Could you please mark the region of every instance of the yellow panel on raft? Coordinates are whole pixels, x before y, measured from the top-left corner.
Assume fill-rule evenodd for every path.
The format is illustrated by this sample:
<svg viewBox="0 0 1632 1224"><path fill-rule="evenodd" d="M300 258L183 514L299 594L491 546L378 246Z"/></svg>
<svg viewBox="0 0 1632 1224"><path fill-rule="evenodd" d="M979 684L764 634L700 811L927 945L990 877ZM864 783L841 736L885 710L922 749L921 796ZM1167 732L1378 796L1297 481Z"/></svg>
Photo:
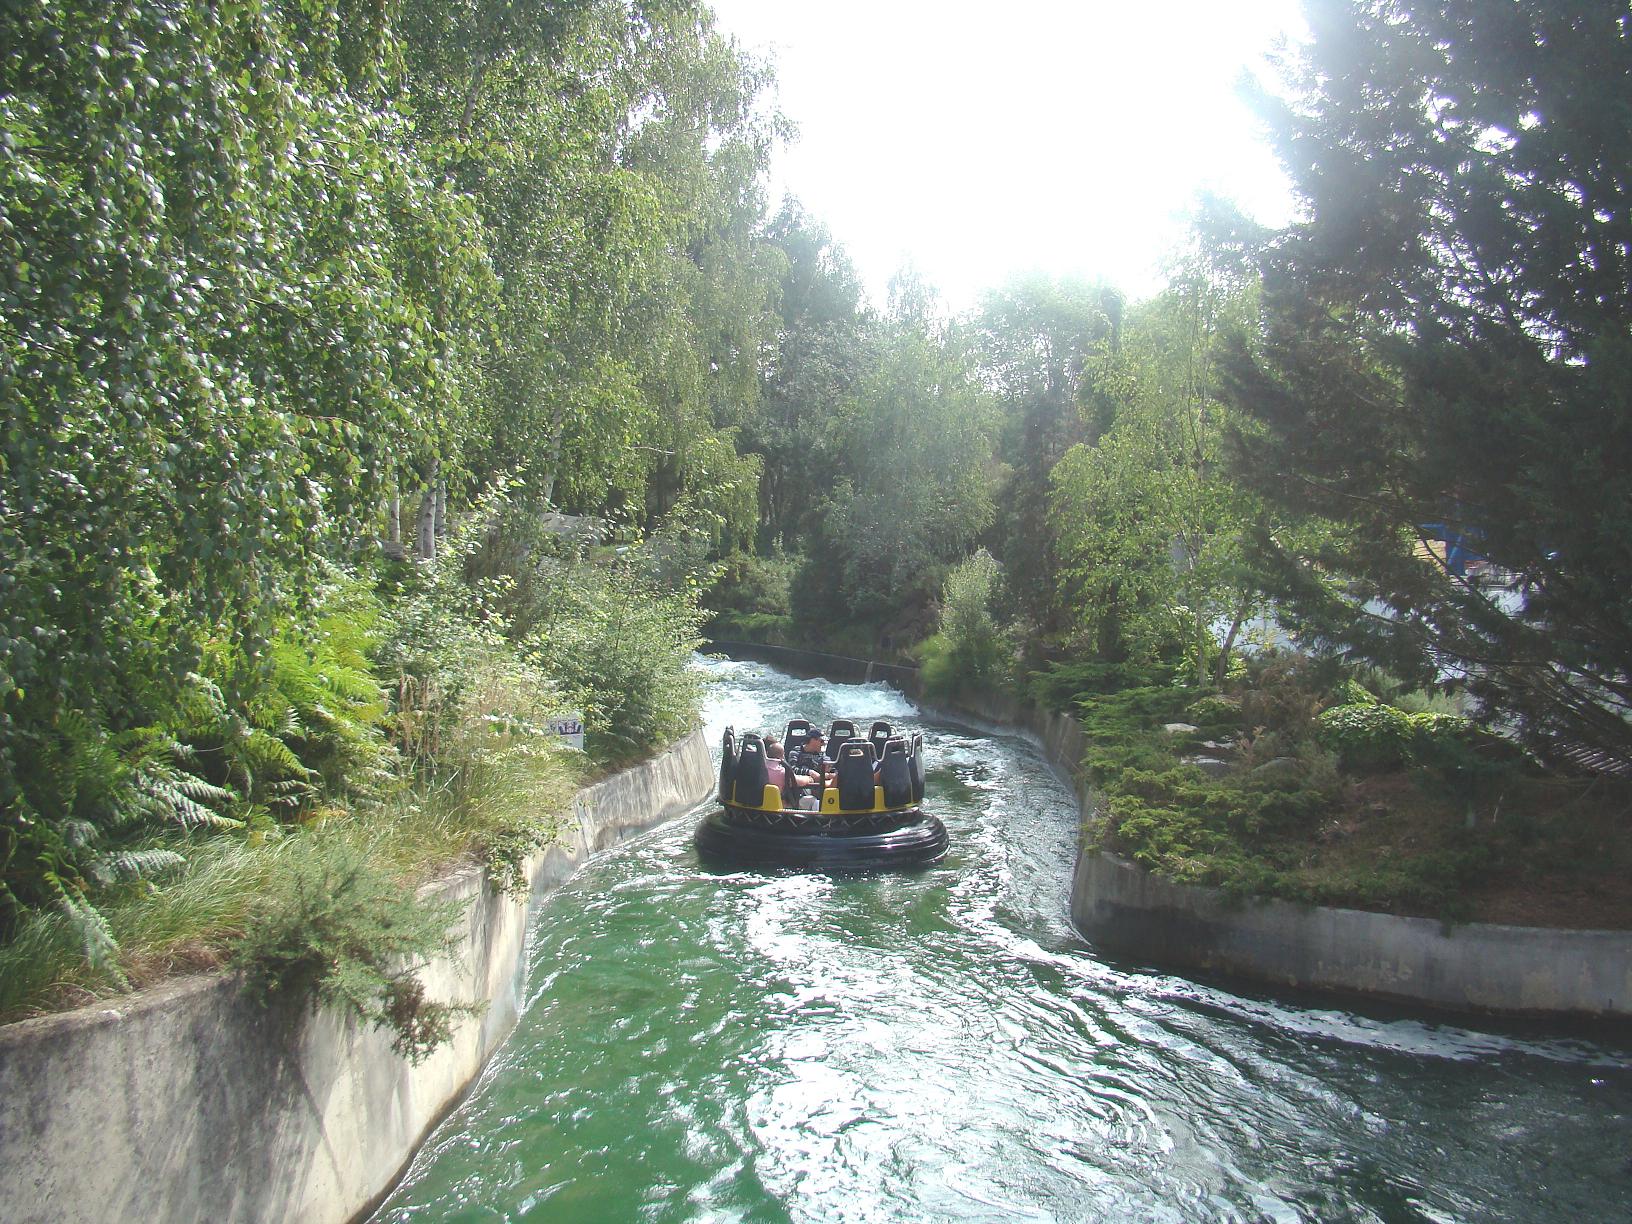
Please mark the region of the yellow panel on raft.
<svg viewBox="0 0 1632 1224"><path fill-rule="evenodd" d="M779 810L782 806L782 797L780 789L774 784L768 783L764 786L761 808L772 811Z"/></svg>
<svg viewBox="0 0 1632 1224"><path fill-rule="evenodd" d="M825 788L822 795L821 811L825 813L836 813L840 811L839 804L839 793L837 788Z"/></svg>

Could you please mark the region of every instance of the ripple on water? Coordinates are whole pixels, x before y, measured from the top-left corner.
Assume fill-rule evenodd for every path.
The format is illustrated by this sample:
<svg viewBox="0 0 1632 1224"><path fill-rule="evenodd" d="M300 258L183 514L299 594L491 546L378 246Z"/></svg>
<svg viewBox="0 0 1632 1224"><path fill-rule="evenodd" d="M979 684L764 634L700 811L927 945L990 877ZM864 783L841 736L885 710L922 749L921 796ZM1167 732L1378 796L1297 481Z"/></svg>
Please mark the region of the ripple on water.
<svg viewBox="0 0 1632 1224"><path fill-rule="evenodd" d="M852 878L703 871L691 847L691 820L677 821L599 857L540 909L532 933L527 1007L516 1032L462 1106L440 1126L378 1218L397 1220L1385 1220L1624 1220L1632 1217L1632 1078L1626 1046L1296 1004L1098 960L1065 919L1077 820L1070 792L1023 741L925 722L933 803L954 838L946 865L920 874ZM710 662L709 725L778 728L790 716L880 715L919 723L912 703L883 687L794 682L760 665Z"/></svg>

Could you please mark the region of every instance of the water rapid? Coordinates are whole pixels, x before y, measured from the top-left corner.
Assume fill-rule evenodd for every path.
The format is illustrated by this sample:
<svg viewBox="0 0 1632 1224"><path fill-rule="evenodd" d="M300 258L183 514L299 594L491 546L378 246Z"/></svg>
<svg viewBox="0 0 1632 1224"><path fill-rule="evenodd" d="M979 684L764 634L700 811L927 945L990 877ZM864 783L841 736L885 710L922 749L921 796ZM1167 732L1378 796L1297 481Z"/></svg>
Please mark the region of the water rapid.
<svg viewBox="0 0 1632 1224"><path fill-rule="evenodd" d="M884 716L924 729L929 750L928 802L953 836L948 861L923 873L849 878L707 871L690 845L695 818L674 821L598 857L540 908L531 936L528 999L518 1028L467 1098L433 1134L376 1218L383 1221L1093 1221L1632 1220L1632 1039L1454 1023L1234 991L1099 958L1069 926L1066 900L1078 819L1070 791L1022 738L986 735L924 717L893 689L790 679L758 664L711 662L710 730L780 727L787 717Z"/></svg>

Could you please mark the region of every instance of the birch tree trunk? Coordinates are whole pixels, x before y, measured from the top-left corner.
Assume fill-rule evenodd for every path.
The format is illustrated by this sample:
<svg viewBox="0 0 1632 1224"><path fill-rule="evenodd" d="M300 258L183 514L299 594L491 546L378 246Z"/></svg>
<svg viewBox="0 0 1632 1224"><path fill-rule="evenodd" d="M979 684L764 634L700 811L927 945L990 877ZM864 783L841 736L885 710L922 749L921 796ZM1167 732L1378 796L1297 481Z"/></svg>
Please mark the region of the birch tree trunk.
<svg viewBox="0 0 1632 1224"><path fill-rule="evenodd" d="M438 479L437 467L433 466L431 477L425 488L418 515L416 538L416 555L420 561L434 561L436 557L436 510Z"/></svg>
<svg viewBox="0 0 1632 1224"><path fill-rule="evenodd" d="M553 495L563 442L565 410L559 407L552 418L551 439L549 457L542 488L544 503L553 505Z"/></svg>
<svg viewBox="0 0 1632 1224"><path fill-rule="evenodd" d="M400 491L394 491L388 500L387 509L387 537L384 550L389 557L398 558L403 557L403 548L401 524L401 502Z"/></svg>

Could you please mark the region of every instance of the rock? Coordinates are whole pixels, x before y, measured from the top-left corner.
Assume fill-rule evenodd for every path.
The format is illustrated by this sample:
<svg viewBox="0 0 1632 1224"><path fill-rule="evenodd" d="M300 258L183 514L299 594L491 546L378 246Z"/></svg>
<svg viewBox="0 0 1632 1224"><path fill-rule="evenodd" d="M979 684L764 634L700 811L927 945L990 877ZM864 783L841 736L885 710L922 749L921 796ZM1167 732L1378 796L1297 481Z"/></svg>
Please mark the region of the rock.
<svg viewBox="0 0 1632 1224"><path fill-rule="evenodd" d="M1296 757L1283 756L1274 758L1255 767L1251 772L1253 777L1274 781L1294 781L1300 779L1303 773L1302 763Z"/></svg>
<svg viewBox="0 0 1632 1224"><path fill-rule="evenodd" d="M1179 722L1164 724L1164 732L1170 736L1188 735L1197 733L1200 728L1191 724Z"/></svg>
<svg viewBox="0 0 1632 1224"><path fill-rule="evenodd" d="M1209 776L1214 777L1220 777L1229 773L1231 768L1229 763L1215 757L1203 756L1187 756L1181 759L1181 763L1194 766Z"/></svg>
<svg viewBox="0 0 1632 1224"><path fill-rule="evenodd" d="M1209 740L1201 743L1200 747L1214 754L1229 754L1235 751L1236 746L1232 743Z"/></svg>

